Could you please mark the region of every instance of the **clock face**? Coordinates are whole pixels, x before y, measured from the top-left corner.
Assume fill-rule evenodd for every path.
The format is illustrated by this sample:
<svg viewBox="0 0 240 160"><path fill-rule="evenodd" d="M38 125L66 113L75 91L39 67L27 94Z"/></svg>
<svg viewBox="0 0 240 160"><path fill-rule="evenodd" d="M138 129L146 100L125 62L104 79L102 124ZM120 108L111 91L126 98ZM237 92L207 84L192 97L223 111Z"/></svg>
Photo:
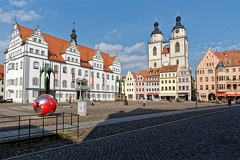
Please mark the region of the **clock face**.
<svg viewBox="0 0 240 160"><path fill-rule="evenodd" d="M179 30L174 31L177 33L179 33Z"/></svg>

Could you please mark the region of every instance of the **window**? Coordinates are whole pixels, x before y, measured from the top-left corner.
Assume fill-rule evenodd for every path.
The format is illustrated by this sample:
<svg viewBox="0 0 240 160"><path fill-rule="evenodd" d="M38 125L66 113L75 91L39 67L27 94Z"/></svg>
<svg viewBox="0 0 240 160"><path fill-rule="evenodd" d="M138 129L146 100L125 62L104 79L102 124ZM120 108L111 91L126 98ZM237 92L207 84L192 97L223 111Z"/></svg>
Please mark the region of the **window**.
<svg viewBox="0 0 240 160"><path fill-rule="evenodd" d="M33 68L35 69L39 69L39 62L35 61L33 64Z"/></svg>
<svg viewBox="0 0 240 160"><path fill-rule="evenodd" d="M208 77L205 77L205 81L208 82Z"/></svg>
<svg viewBox="0 0 240 160"><path fill-rule="evenodd" d="M45 52L43 51L41 51L41 55L45 55Z"/></svg>
<svg viewBox="0 0 240 160"><path fill-rule="evenodd" d="M179 60L177 58L176 63L177 64L179 64Z"/></svg>
<svg viewBox="0 0 240 160"><path fill-rule="evenodd" d="M114 85L111 86L111 91L114 91Z"/></svg>
<svg viewBox="0 0 240 160"><path fill-rule="evenodd" d="M109 74L107 74L107 78L109 81Z"/></svg>
<svg viewBox="0 0 240 160"><path fill-rule="evenodd" d="M16 63L16 70L18 70L18 63Z"/></svg>
<svg viewBox="0 0 240 160"><path fill-rule="evenodd" d="M153 56L157 55L157 48L155 46L153 49Z"/></svg>
<svg viewBox="0 0 240 160"><path fill-rule="evenodd" d="M210 68L208 71L208 74L212 74L213 72L212 68L211 70Z"/></svg>
<svg viewBox="0 0 240 160"><path fill-rule="evenodd" d="M65 80L63 80L62 84L63 88L67 88L67 81Z"/></svg>
<svg viewBox="0 0 240 160"><path fill-rule="evenodd" d="M30 53L33 53L33 48L30 48Z"/></svg>
<svg viewBox="0 0 240 160"><path fill-rule="evenodd" d="M209 88L207 84L206 86L206 90L210 89Z"/></svg>
<svg viewBox="0 0 240 160"><path fill-rule="evenodd" d="M20 64L20 68L21 70L23 65L21 64L23 64L21 60Z"/></svg>
<svg viewBox="0 0 240 160"><path fill-rule="evenodd" d="M81 76L82 74L82 70L80 69L78 69L78 75Z"/></svg>
<svg viewBox="0 0 240 160"><path fill-rule="evenodd" d="M236 80L236 76L233 76L233 80Z"/></svg>
<svg viewBox="0 0 240 160"><path fill-rule="evenodd" d="M58 71L59 69L58 70L58 65L54 65L54 71Z"/></svg>
<svg viewBox="0 0 240 160"><path fill-rule="evenodd" d="M32 85L34 86L38 86L39 85L38 82L39 81L37 77L33 77Z"/></svg>
<svg viewBox="0 0 240 160"><path fill-rule="evenodd" d="M212 75L211 80L213 83L214 81L214 77Z"/></svg>
<svg viewBox="0 0 240 160"><path fill-rule="evenodd" d="M39 54L39 50L37 48L36 50L36 54Z"/></svg>
<svg viewBox="0 0 240 160"><path fill-rule="evenodd" d="M23 80L21 76L19 80L19 85L22 86Z"/></svg>
<svg viewBox="0 0 240 160"><path fill-rule="evenodd" d="M155 68L157 66L155 61L154 66Z"/></svg>
<svg viewBox="0 0 240 160"><path fill-rule="evenodd" d="M98 83L96 86L97 91L98 90L100 90L100 85Z"/></svg>
<svg viewBox="0 0 240 160"><path fill-rule="evenodd" d="M94 89L94 84L92 82L91 87L91 89Z"/></svg>
<svg viewBox="0 0 240 160"><path fill-rule="evenodd" d="M100 78L99 72L97 72L97 78Z"/></svg>
<svg viewBox="0 0 240 160"><path fill-rule="evenodd" d="M211 85L211 89L214 90L214 85Z"/></svg>
<svg viewBox="0 0 240 160"><path fill-rule="evenodd" d="M59 82L56 78L55 81L55 87L59 87Z"/></svg>
<svg viewBox="0 0 240 160"><path fill-rule="evenodd" d="M203 80L201 76L200 78L200 82L204 81Z"/></svg>
<svg viewBox="0 0 240 160"><path fill-rule="evenodd" d="M200 90L203 90L203 85L200 85Z"/></svg>
<svg viewBox="0 0 240 160"><path fill-rule="evenodd" d="M71 68L71 74L75 74L75 69L73 68Z"/></svg>
<svg viewBox="0 0 240 160"><path fill-rule="evenodd" d="M226 69L226 73L229 73L229 69Z"/></svg>
<svg viewBox="0 0 240 160"><path fill-rule="evenodd" d="M86 69L85 74L85 76L88 77L88 71Z"/></svg>
<svg viewBox="0 0 240 160"><path fill-rule="evenodd" d="M236 72L236 68L233 68L232 71L235 72Z"/></svg>
<svg viewBox="0 0 240 160"><path fill-rule="evenodd" d="M67 67L63 67L63 73L67 73Z"/></svg>
<svg viewBox="0 0 240 160"><path fill-rule="evenodd" d="M73 80L71 83L71 88L75 88L75 82Z"/></svg>
<svg viewBox="0 0 240 160"><path fill-rule="evenodd" d="M114 75L112 75L112 80L114 80Z"/></svg>
<svg viewBox="0 0 240 160"><path fill-rule="evenodd" d="M178 41L175 45L175 52L180 52L180 45Z"/></svg>

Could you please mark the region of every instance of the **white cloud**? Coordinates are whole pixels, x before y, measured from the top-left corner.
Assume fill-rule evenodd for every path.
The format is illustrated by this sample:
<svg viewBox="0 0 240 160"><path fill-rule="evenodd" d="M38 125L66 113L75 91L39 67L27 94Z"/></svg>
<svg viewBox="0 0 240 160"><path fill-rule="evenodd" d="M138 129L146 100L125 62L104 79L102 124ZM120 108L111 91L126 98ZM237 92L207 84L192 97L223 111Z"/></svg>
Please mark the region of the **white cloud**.
<svg viewBox="0 0 240 160"><path fill-rule="evenodd" d="M110 33L109 31L105 37L104 35L104 39L109 39L113 37L115 38L118 37L116 38L121 38L122 34L121 36L121 32L116 29L113 29Z"/></svg>
<svg viewBox="0 0 240 160"><path fill-rule="evenodd" d="M114 45L102 42L100 44L96 44L94 47L95 49L99 48L100 51L108 53L112 55L116 55L116 53L121 53L123 48L123 46L119 44L116 44Z"/></svg>
<svg viewBox="0 0 240 160"><path fill-rule="evenodd" d="M12 6L21 7L25 6L29 3L28 2L27 0L9 0L9 2Z"/></svg>
<svg viewBox="0 0 240 160"><path fill-rule="evenodd" d="M125 47L119 44L110 44L102 42L100 44L96 44L94 47L95 49L99 48L99 50L103 52L108 53L113 56L114 56L117 54L120 60L122 68L122 74L125 75L126 75L128 71L132 71L137 73L138 71L143 69L147 69L147 52L146 52L145 51L146 46L144 42L140 42L133 45L134 46L129 46ZM140 55L139 52L141 53L145 52L143 55Z"/></svg>
<svg viewBox="0 0 240 160"><path fill-rule="evenodd" d="M16 20L23 21L29 21L37 19L41 17L38 13L35 12L37 11L31 10L28 11L24 10L17 10L7 11L9 12L2 11L4 10L0 8L0 21L2 22L9 23L13 23L13 21L16 17L18 19Z"/></svg>
<svg viewBox="0 0 240 160"><path fill-rule="evenodd" d="M140 42L142 43L137 43L134 45L130 47L126 47L124 48L124 52L127 53L137 52L146 53L145 48L146 46L144 42Z"/></svg>

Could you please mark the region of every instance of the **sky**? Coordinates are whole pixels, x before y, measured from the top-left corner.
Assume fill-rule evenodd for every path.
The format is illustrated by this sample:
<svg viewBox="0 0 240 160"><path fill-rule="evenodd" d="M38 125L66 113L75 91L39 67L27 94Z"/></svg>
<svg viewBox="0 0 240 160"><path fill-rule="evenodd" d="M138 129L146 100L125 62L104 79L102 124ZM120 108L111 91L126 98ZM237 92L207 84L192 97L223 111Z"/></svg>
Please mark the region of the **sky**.
<svg viewBox="0 0 240 160"><path fill-rule="evenodd" d="M194 76L195 68L210 47L213 51L240 50L240 25L239 16L240 0L144 0L0 0L0 64L4 64L4 51L8 46L15 18L19 24L32 29L36 29L38 25L42 32L70 41L70 36L73 26L73 22L77 35L77 43L87 47L95 49L99 48L100 51L108 53L113 56L118 55L122 66L122 74L126 75L129 70L138 74L138 71L148 69L148 44L150 40L150 35L154 28L153 24L158 19L159 27L163 34L164 40L168 40L171 35L171 32L176 23L176 18L178 14L182 17L181 22L184 26L186 30L189 47L189 65L192 69Z"/></svg>

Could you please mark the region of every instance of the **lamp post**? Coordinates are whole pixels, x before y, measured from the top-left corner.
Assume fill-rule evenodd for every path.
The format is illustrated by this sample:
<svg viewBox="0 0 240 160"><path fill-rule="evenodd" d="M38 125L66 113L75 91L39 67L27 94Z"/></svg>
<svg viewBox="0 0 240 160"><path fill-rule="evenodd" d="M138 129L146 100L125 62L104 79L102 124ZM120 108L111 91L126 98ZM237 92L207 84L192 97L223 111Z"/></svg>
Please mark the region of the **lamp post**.
<svg viewBox="0 0 240 160"><path fill-rule="evenodd" d="M195 90L195 93L196 105L195 107L198 107L197 100L197 89L193 89Z"/></svg>

